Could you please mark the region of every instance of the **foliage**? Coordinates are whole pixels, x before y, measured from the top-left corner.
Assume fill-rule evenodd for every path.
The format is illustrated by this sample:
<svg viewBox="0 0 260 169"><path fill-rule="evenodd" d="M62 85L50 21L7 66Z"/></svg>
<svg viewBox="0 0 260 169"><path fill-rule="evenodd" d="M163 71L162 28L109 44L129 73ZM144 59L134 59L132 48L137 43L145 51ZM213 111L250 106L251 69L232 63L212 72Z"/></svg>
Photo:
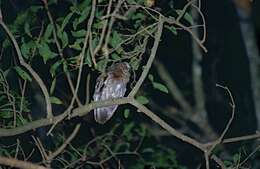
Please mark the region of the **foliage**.
<svg viewBox="0 0 260 169"><path fill-rule="evenodd" d="M141 69L141 63L145 58L145 54L148 42L152 37L157 27L156 23L155 12L144 10L146 5L151 5L142 0L137 1L131 0L124 2L127 7L123 7L118 11L116 11L118 16L105 16L108 9L108 1L99 0L96 6L92 25L90 30L88 26L88 21L91 16L93 1L89 0L79 1L67 1L62 4L58 1L48 1L48 5L41 3L28 2L28 6L22 8L16 14L6 13L8 15L15 15L15 20L8 20L7 25L15 36L19 46L23 58L40 77L44 79L45 84L50 96L50 100L51 104L64 108L68 107L67 100L73 96L70 94L65 97L59 94L59 90L69 90L61 86L60 77L70 78L71 82L76 84L77 71L83 66L92 77L98 72L103 72L107 66L117 62L126 61L129 63L134 74L138 74ZM134 165L161 167L171 166L177 169L179 165L176 160L174 150L168 150L164 147L160 146L155 148L153 147L142 146L146 137L150 138L143 124L138 124L131 122L120 127L116 125L109 132L96 137L87 143L78 145L72 143L59 155L54 159L52 165L59 168L67 167L72 168L80 164L84 166L107 165L112 161L116 166L116 162L125 156L133 157L135 162L127 164L138 167ZM12 58L11 60L5 61L1 73L1 86L0 111L1 127L8 128L18 127L31 121L35 115L30 113L33 109L32 100L42 96L42 91L35 87L35 76L32 75L30 70L19 64L18 59ZM35 157L45 151L53 151L64 143L68 134L62 129L67 126L71 130L72 126L68 125L64 125L56 128L52 133L56 136L51 138L52 146L48 147L46 142L42 139L45 149L32 153L30 158L35 162ZM23 152L29 153L31 145L26 143L21 147L19 139L17 143L7 148L1 146L1 155L8 156L16 156L20 158L24 158ZM9 38L0 37L4 39L2 45L2 50L5 56L10 56L9 50L13 50L11 42ZM154 88L164 93L168 93L167 88L162 84L150 79ZM141 104L148 104L149 100L145 95L141 95L136 98ZM124 109L124 117L128 119L132 110ZM33 144L39 145L41 143L33 136ZM117 3L112 2L111 11L115 10ZM83 59L83 63L81 66L81 55L84 54ZM8 81L11 77L16 83ZM56 12L57 8L62 8L62 10ZM44 98L37 101L44 102ZM91 83L88 85L92 86L95 84ZM79 160L78 164L73 162ZM37 109L41 111L41 106ZM86 42L88 45L85 49Z"/></svg>

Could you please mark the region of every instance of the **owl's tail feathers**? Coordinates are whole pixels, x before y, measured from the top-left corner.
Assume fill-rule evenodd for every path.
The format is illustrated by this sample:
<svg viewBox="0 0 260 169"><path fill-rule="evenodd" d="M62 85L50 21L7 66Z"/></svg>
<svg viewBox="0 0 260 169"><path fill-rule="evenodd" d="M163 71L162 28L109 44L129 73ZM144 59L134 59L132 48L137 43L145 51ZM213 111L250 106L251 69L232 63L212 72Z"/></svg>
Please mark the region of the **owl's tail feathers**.
<svg viewBox="0 0 260 169"><path fill-rule="evenodd" d="M96 121L97 122L101 124L103 124L107 122L113 115L118 106L116 105L112 106L105 107L99 108L98 108L94 110L94 117Z"/></svg>

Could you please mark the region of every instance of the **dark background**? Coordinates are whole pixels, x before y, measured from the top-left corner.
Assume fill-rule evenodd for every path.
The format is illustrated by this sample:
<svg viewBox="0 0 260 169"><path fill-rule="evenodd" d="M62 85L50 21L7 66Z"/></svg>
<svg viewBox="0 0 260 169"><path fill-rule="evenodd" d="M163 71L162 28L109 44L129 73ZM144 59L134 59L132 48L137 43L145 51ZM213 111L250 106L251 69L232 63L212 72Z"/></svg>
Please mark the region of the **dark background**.
<svg viewBox="0 0 260 169"><path fill-rule="evenodd" d="M232 92L235 99L236 106L236 115L231 128L228 133L229 137L255 133L257 129L256 114L253 100L249 66L249 62L242 36L240 32L239 21L239 17L233 3L229 0L202 0L202 7L205 17L207 26L207 39L205 45L208 50L204 55L202 63L204 86L204 90L206 94L206 106L211 124L216 131L220 134L228 120L230 115L230 111L227 98L223 91L215 87L215 84L221 84L227 86ZM182 91L184 91L188 100L193 104L192 93L191 66L192 57L191 42L191 36L184 31L180 31L177 36L173 35L170 31L164 30L162 41L158 50L157 57L166 67ZM201 160L203 156L197 156L186 159L187 152L198 153L190 147L171 137L162 138L159 142L170 147L173 146L176 150L180 161L187 165L192 166ZM8 24L12 24L12 22L18 13L27 7L30 4L20 0L1 1L2 9L8 13L3 13L5 19ZM256 0L252 1L252 22L254 26L259 49L260 47L260 2ZM174 102L167 96L163 97L155 92L149 94L161 107L166 106ZM165 0L156 2L156 6L161 9L161 13L169 13L168 1ZM106 132L110 130L110 127L104 129L90 122L89 124L85 124L85 127L94 126L98 132ZM232 144L227 147L231 152L235 152L242 145ZM84 135L91 135L90 131L85 131L78 137L83 139L78 142L84 142ZM183 0L174 1L174 6L179 7L183 6ZM5 61L11 58L2 58L1 63L2 68L5 68ZM134 117L136 121L146 117L137 115ZM62 5L56 11L55 15L59 15L59 11L63 9ZM2 41L3 35L3 31L0 31L0 37ZM115 118L113 122L109 122L108 126L113 126ZM167 120L171 123L174 124L174 120ZM153 142L147 141L147 144L153 144ZM41 19L41 16L37 16L37 19ZM156 73L155 68L151 71ZM39 3L35 1L31 3ZM62 4L66 7L66 3ZM46 70L39 70L43 72Z"/></svg>

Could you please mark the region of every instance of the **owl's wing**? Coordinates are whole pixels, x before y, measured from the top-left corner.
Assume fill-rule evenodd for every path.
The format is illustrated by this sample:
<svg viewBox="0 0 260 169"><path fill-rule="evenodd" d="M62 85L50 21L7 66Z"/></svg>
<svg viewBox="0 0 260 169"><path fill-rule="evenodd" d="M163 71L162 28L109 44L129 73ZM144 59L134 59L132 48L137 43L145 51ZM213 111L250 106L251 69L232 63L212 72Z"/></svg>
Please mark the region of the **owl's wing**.
<svg viewBox="0 0 260 169"><path fill-rule="evenodd" d="M105 75L101 74L97 79L96 81L95 90L93 97L94 101L98 101L102 99L101 98L102 90L105 84L104 82L106 77Z"/></svg>
<svg viewBox="0 0 260 169"><path fill-rule="evenodd" d="M126 91L126 84L125 84L120 81L114 81L110 79L106 80L103 88L99 96L97 96L95 97L100 99L98 100L107 100L113 98L118 98L123 97ZM119 105L115 105L111 106L105 107L95 109L94 112L95 120L99 123L103 124L111 118L118 106Z"/></svg>

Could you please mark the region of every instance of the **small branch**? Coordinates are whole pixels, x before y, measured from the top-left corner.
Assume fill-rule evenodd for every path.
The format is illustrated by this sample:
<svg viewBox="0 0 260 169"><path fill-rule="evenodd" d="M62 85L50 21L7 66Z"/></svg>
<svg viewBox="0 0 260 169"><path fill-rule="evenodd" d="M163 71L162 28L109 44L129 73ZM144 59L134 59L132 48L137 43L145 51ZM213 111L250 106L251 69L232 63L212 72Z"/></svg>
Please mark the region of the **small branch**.
<svg viewBox="0 0 260 169"><path fill-rule="evenodd" d="M205 52L207 52L207 50L205 46L203 45L203 41L200 40L193 32L190 28L186 26L181 23L176 21L174 18L170 17L169 18L165 18L165 20L167 23L176 25L182 28L189 33L190 33L190 34L192 37L203 50Z"/></svg>
<svg viewBox="0 0 260 169"><path fill-rule="evenodd" d="M66 61L63 54L63 50L62 49L59 41L57 36L56 25L49 10L48 5L47 3L44 3L45 8L47 12L47 14L51 24L53 25L53 35L56 46L58 50L59 56ZM66 71L65 74L71 90L74 96L75 94L75 90L74 86L72 82L71 76L70 76L69 72ZM81 106L82 106L82 105L79 98L78 97L77 93L76 96L76 100L78 105Z"/></svg>
<svg viewBox="0 0 260 169"><path fill-rule="evenodd" d="M204 151L204 155L205 161L206 169L210 169L209 164L209 156L208 151Z"/></svg>
<svg viewBox="0 0 260 169"><path fill-rule="evenodd" d="M92 3L92 8L89 20L88 21L87 27L87 31L85 36L84 43L82 50L79 57L80 59L80 65L78 73L77 82L74 94L73 93L73 97L66 113L70 116L70 112L74 103L75 99L76 99L76 95L78 91L80 83L81 77L83 66L84 59L85 53L87 46L89 35L91 31L92 24L95 16L96 4L96 0L93 0Z"/></svg>
<svg viewBox="0 0 260 169"><path fill-rule="evenodd" d="M260 145L258 145L245 159L238 164L237 168L241 167L242 169L242 165L248 161L251 157L259 151L260 147Z"/></svg>
<svg viewBox="0 0 260 169"><path fill-rule="evenodd" d="M217 145L221 143L225 135L230 127L231 124L234 118L235 112L235 105L233 97L230 91L227 87L223 86L217 84L216 86L221 88L227 91L231 100L230 107L231 105L232 111L231 116L226 126L221 135L215 142L215 144L213 144L209 150L209 155Z"/></svg>
<svg viewBox="0 0 260 169"><path fill-rule="evenodd" d="M110 38L110 33L111 35L113 25L116 19L116 17L114 17L119 10L121 6L125 0L119 0L112 14L112 16L109 23L108 28L106 35L104 44L103 46L106 51L108 49L108 45ZM104 68L106 68L108 62L109 56L107 53L105 56L105 62L106 60ZM102 71L104 71L103 69Z"/></svg>
<svg viewBox="0 0 260 169"><path fill-rule="evenodd" d="M3 165L7 166L20 168L23 169L47 169L47 168L42 166L36 165L30 162L19 160L13 158L9 158L0 156L0 164Z"/></svg>
<svg viewBox="0 0 260 169"><path fill-rule="evenodd" d="M132 90L129 94L128 96L130 97L134 97L137 92L140 88L144 81L147 75L148 74L151 67L154 59L156 55L156 54L159 44L160 39L162 34L163 28L164 20L162 16L160 16L159 19L158 24L158 28L156 33L155 34L155 38L151 53L146 65L145 66L143 69L143 71L139 79L136 84Z"/></svg>
<svg viewBox="0 0 260 169"><path fill-rule="evenodd" d="M224 163L223 163L221 159L219 159L216 155L212 155L211 159L215 161L220 167L222 169L226 169L226 167Z"/></svg>
<svg viewBox="0 0 260 169"><path fill-rule="evenodd" d="M90 74L88 74L86 80L86 94L85 98L86 96L85 103L86 104L88 104L90 101L90 78L91 78Z"/></svg>
<svg viewBox="0 0 260 169"><path fill-rule="evenodd" d="M93 56L95 59L95 56L101 48L102 46L102 45L105 35L108 23L108 18L105 18L104 24L102 30L99 42L95 49L94 50ZM108 15L106 16L110 15L112 4L112 0L110 0L108 6L106 15ZM95 61L94 64L96 67Z"/></svg>
<svg viewBox="0 0 260 169"><path fill-rule="evenodd" d="M89 37L89 50L93 64L94 64L94 67L97 65L94 52L93 50L93 46L92 43L93 43L92 38L92 33L90 30Z"/></svg>

